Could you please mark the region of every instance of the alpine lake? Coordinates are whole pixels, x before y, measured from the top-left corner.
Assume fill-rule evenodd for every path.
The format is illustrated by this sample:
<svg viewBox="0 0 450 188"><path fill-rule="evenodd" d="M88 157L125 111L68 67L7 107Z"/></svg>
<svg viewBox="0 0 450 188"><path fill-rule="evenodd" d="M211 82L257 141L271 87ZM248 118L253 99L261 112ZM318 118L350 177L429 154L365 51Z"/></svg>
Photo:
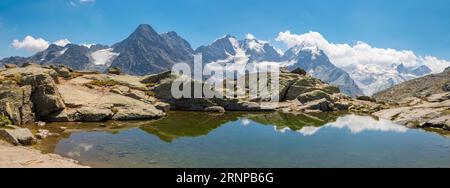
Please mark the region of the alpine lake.
<svg viewBox="0 0 450 188"><path fill-rule="evenodd" d="M170 112L166 118L160 120L148 121L89 123L50 123L44 128L60 135L44 138L35 147L46 153L54 153L77 160L84 165L103 168L114 167L183 168L253 168L281 168L285 167L302 168L349 167L353 168L368 167L450 167L450 133L435 130L413 129L387 121L364 115L335 113L300 114L266 113L251 113L229 112L222 114L216 114L193 112ZM37 131L38 127L33 127L33 131Z"/></svg>

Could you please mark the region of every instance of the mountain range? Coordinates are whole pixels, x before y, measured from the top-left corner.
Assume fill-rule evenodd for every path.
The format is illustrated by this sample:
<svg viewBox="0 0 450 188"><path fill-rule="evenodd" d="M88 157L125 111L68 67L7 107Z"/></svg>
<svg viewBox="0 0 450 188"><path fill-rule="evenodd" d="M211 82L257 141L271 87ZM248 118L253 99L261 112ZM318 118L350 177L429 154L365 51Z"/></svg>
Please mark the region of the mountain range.
<svg viewBox="0 0 450 188"><path fill-rule="evenodd" d="M170 70L175 63L183 62L193 65L193 55L202 53L203 57L203 62L206 66L211 65L224 65L245 64L251 62L261 62L278 63L292 70L300 67L313 76L340 88L342 92L350 96L369 95L405 81L431 73L430 69L426 66L416 67L410 67L400 64L388 71L376 73L366 71L367 67L338 67L333 64L323 50L314 44L306 43L294 46L283 53L268 42L256 39L253 35L249 34L242 41L233 36L227 35L214 41L208 45L201 46L194 50L188 42L173 31L161 34L157 33L150 25L142 24L127 38L111 46L97 44L93 45L83 45L69 44L65 46L51 45L45 50L37 53L30 57L11 57L0 60L0 64L22 64L26 62L33 62L44 65L57 64L65 65L78 70L91 70L103 72L110 67L118 67L125 73L136 75L154 74Z"/></svg>

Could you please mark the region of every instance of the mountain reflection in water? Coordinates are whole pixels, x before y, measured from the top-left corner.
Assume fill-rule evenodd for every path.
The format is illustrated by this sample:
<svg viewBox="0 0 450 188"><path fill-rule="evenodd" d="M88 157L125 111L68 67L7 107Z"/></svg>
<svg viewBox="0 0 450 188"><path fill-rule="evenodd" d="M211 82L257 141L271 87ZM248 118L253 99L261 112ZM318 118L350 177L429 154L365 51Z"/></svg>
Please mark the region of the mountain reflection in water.
<svg viewBox="0 0 450 188"><path fill-rule="evenodd" d="M156 121L118 122L107 122L103 125L98 123L62 124L53 123L47 127L53 127L52 132L57 132L60 126L68 127L67 131L61 133L60 137L50 137L41 141L38 147L44 151L54 153L73 158L84 164L96 167L437 167L450 166L450 139L439 135L421 130L409 129L386 120L381 120L368 116L361 116L353 114L326 113L308 114L258 113L241 113L237 112L220 114L213 114L193 112L171 112L167 118Z"/></svg>

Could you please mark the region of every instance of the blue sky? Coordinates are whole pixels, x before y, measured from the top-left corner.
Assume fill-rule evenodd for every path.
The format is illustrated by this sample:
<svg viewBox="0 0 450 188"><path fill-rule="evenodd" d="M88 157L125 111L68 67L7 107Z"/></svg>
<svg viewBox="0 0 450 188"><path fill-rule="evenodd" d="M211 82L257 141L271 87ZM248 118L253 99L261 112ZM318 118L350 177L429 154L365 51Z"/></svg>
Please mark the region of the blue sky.
<svg viewBox="0 0 450 188"><path fill-rule="evenodd" d="M112 44L125 38L141 23L147 23L153 26L158 32L175 31L190 42L194 48L204 44L208 44L217 38L230 33L242 39L248 32L254 34L257 38L273 42L279 32L289 30L294 33L301 34L311 30L319 32L328 40L335 43L346 43L353 44L359 41L363 41L375 47L411 50L420 55L431 55L450 61L450 0L292 0L127 0L1 0L0 5L0 58L15 55L31 55L27 51L11 48L11 42L15 39L22 40L25 36L29 35L51 41L67 38L73 43L89 43Z"/></svg>

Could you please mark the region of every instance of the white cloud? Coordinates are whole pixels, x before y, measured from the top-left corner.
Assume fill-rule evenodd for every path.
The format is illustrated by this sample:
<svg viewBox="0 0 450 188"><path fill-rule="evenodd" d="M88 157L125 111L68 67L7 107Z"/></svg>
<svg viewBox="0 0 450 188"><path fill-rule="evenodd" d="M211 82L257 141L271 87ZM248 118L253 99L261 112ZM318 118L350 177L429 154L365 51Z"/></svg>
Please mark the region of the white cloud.
<svg viewBox="0 0 450 188"><path fill-rule="evenodd" d="M296 131L304 136L313 136L322 129L327 127L331 128L344 129L348 129L352 134L356 134L367 131L391 132L402 133L407 132L408 128L404 126L396 124L390 121L381 119L380 120L376 120L371 117L365 116L352 115L348 115L343 117L339 117L336 121L325 125L321 127L317 127L307 126L298 131Z"/></svg>
<svg viewBox="0 0 450 188"><path fill-rule="evenodd" d="M318 47L324 51L335 65L342 68L354 65L367 65L388 66L402 63L407 66L414 66L427 65L435 73L442 72L446 67L450 66L450 62L430 56L417 56L414 52L407 50L400 50L385 48L378 48L370 46L369 44L361 41L358 41L355 45L331 43L324 38L320 33L311 31L307 33L299 35L291 33L289 30L284 32L280 32L276 40L285 43L289 48L298 45L303 45L306 47Z"/></svg>
<svg viewBox="0 0 450 188"><path fill-rule="evenodd" d="M12 47L18 50L26 50L29 52L34 53L42 51L48 48L50 44L50 42L42 38L35 38L32 36L27 35L23 40L15 39L11 44ZM63 39L53 42L53 44L63 47L71 42L67 39Z"/></svg>
<svg viewBox="0 0 450 188"><path fill-rule="evenodd" d="M63 47L64 47L69 44L71 44L71 42L67 39L60 39L62 40L55 41L53 44Z"/></svg>
<svg viewBox="0 0 450 188"><path fill-rule="evenodd" d="M96 1L94 0L79 0L80 3L93 3Z"/></svg>
<svg viewBox="0 0 450 188"><path fill-rule="evenodd" d="M247 126L251 124L251 121L249 119L245 118L243 118L242 121L242 125Z"/></svg>
<svg viewBox="0 0 450 188"><path fill-rule="evenodd" d="M84 4L91 3L95 3L95 0L73 0L69 2L71 6L75 6L74 7L78 5L76 4Z"/></svg>
<svg viewBox="0 0 450 188"><path fill-rule="evenodd" d="M34 52L33 53L37 52L42 51L48 48L49 44L49 42L41 38L35 38L31 36L27 36L22 40L21 41L17 39L13 40L12 44L10 45L16 49L24 49L30 52Z"/></svg>
<svg viewBox="0 0 450 188"><path fill-rule="evenodd" d="M341 129L345 128L351 131L351 133L355 134L360 133L366 131L370 131L391 132L395 132L402 133L407 132L408 128L404 126L396 124L390 121L382 119L378 120L373 119L372 117L353 115L349 115L347 116L341 117L336 120L336 122L328 124L327 126L335 128Z"/></svg>
<svg viewBox="0 0 450 188"><path fill-rule="evenodd" d="M97 44L93 43L82 43L81 46L86 46L84 47L90 48L95 45Z"/></svg>

